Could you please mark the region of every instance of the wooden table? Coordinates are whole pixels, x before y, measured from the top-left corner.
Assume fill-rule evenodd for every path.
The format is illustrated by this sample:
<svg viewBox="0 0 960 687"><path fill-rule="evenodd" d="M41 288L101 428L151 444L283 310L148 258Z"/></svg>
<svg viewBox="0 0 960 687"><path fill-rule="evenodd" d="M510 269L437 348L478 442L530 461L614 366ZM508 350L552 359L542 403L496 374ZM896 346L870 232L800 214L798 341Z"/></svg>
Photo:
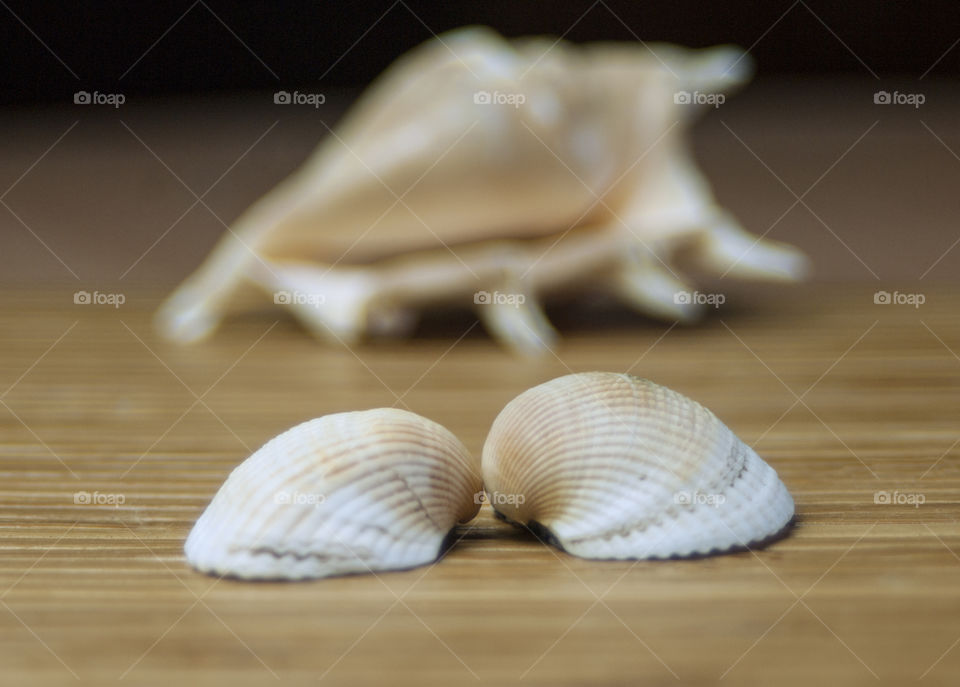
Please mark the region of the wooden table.
<svg viewBox="0 0 960 687"><path fill-rule="evenodd" d="M698 327L671 327L617 312L611 317L574 311L562 325L566 337L556 353L535 361L512 358L486 337L467 314L436 321L410 341L342 349L313 342L285 315L269 308L231 319L214 339L186 349L158 340L149 322L160 292L127 290L122 307L74 305L69 288L7 289L2 295L0 357L0 682L11 685L108 684L263 685L279 678L290 684L528 684L541 685L798 684L955 684L960 668L960 477L957 462L960 362L960 296L948 288L901 287L927 297L922 307L874 304L875 284L753 290L734 297ZM193 522L232 467L268 438L301 420L340 410L397 405L429 416L450 428L477 454L493 417L510 398L531 385L568 372L593 369L630 371L686 393L708 406L776 468L797 500L798 521L791 535L766 549L691 561L590 562L555 551L492 517L487 505L440 564L407 572L285 584L236 582L201 575L186 567L181 546ZM82 491L103 505L78 503ZM878 503L878 492L889 493L893 504Z"/></svg>
<svg viewBox="0 0 960 687"><path fill-rule="evenodd" d="M928 95L923 109L874 105L878 83L866 73L846 81L759 82L708 116L694 131L697 154L720 199L753 231L798 244L814 258L816 281L793 289L719 284L728 302L698 327L672 327L591 303L551 312L565 337L556 355L533 361L511 357L486 337L469 313L435 313L413 340L345 348L319 345L283 313L268 306L231 319L211 341L185 349L156 338L149 319L161 297L198 262L234 216L299 164L348 101L331 92L324 110L274 106L271 93L151 101L131 97L121 109L65 106L0 112L0 586L0 684L28 687L76 683L165 685L366 684L696 685L885 684L957 684L960 673L960 447L960 291L956 222L958 90L935 72L921 82L880 85ZM334 411L398 404L442 422L478 453L492 419L509 399L531 386L569 371L629 370L686 393L712 409L776 468L796 498L799 521L790 536L765 550L691 561L623 563L582 561L550 549L492 518L486 506L441 564L409 572L291 584L248 584L198 575L185 565L181 547L191 525L232 467L269 438L300 421ZM74 291L125 294L122 307L73 305ZM879 289L926 295L922 307L874 304Z"/></svg>

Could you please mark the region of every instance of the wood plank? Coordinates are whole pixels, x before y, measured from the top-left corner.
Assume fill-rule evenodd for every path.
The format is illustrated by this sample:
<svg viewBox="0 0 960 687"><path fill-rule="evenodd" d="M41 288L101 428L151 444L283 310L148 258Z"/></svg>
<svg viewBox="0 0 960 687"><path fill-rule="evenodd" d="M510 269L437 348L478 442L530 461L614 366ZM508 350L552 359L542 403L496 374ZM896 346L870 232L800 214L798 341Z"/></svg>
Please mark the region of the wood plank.
<svg viewBox="0 0 960 687"><path fill-rule="evenodd" d="M511 357L475 328L470 317L435 322L410 341L368 344L351 350L318 344L275 309L233 317L213 340L184 349L157 339L149 321L161 293L130 291L122 308L74 306L69 289L6 290L0 319L0 536L0 671L4 684L51 685L74 681L105 682L260 685L279 677L292 684L408 684L528 683L533 685L628 684L805 684L828 677L833 684L955 683L960 667L960 472L957 467L960 366L960 298L952 290L924 287L928 302L921 308L874 305L872 284L746 291L697 327L671 327L623 314L569 316L557 355L533 361ZM592 369L629 370L692 396L713 410L777 469L797 500L798 523L789 537L764 550L692 561L591 563L560 553L492 518L487 506L441 563L420 570L293 584L251 584L202 576L185 566L181 545L191 525L232 467L271 436L301 420L340 410L399 405L444 423L477 454L499 408L523 389L558 375ZM78 491L123 495L117 507L76 504ZM921 506L874 503L877 491L923 495Z"/></svg>

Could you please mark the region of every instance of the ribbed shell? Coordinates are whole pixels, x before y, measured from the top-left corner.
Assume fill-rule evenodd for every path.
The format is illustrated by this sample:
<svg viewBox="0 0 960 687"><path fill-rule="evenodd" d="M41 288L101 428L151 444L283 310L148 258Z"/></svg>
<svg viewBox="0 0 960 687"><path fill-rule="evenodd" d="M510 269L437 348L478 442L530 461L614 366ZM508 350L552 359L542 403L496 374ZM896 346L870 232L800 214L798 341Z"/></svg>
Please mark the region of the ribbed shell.
<svg viewBox="0 0 960 687"><path fill-rule="evenodd" d="M446 536L456 523L472 519L480 509L475 496L482 489L478 465L455 435L434 422L407 411L387 408L329 415L300 424L272 439L232 472L192 530L184 546L188 561L200 571L249 579L295 579L409 568L436 561Z"/></svg>
<svg viewBox="0 0 960 687"><path fill-rule="evenodd" d="M622 374L595 372L563 376L528 390L509 403L495 421L484 446L482 460L485 487L494 509L512 522L541 525L564 550L584 558L611 559L663 558L720 552L758 542L779 532L793 519L794 507L792 498L774 470L738 438L706 408L676 392L646 380Z"/></svg>

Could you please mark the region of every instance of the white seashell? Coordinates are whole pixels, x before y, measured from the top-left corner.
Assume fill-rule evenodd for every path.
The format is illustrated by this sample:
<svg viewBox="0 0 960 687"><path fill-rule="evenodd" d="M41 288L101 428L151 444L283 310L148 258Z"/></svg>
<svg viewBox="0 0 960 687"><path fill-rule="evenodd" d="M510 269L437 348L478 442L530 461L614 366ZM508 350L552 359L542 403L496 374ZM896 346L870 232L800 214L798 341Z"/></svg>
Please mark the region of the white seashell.
<svg viewBox="0 0 960 687"><path fill-rule="evenodd" d="M430 563L440 556L445 538L458 522L467 522L477 514L481 483L478 466L461 442L443 427L414 413L386 408L329 415L297 425L266 443L232 472L194 527L185 544L186 560L200 571L249 579L303 579L364 572L404 569Z"/></svg>
<svg viewBox="0 0 960 687"><path fill-rule="evenodd" d="M774 470L708 410L687 397L646 380L623 374L595 372L564 376L528 390L509 403L495 420L483 449L482 466L487 497L501 518L548 532L548 539L568 552L585 558L608 559L664 558L726 551L761 542L784 530L795 514L792 498Z"/></svg>
<svg viewBox="0 0 960 687"><path fill-rule="evenodd" d="M350 341L370 333L403 334L415 324L415 312L440 301L474 308L489 330L508 345L525 352L541 352L555 337L539 301L552 293L585 285L611 292L633 308L664 319L692 321L704 310L703 304L679 294L689 290L676 263L681 252L714 273L751 278L794 280L806 271L806 258L792 247L749 234L717 202L693 159L687 134L695 115L708 108L690 103L692 95L728 93L744 83L751 72L745 53L728 45L699 51L663 44L599 43L580 46L544 38L508 41L487 28L469 27L450 32L402 56L377 80L301 169L242 213L202 266L171 295L158 314L158 328L167 337L184 342L203 338L217 326L239 285L251 282L294 313L312 332L335 341Z"/></svg>

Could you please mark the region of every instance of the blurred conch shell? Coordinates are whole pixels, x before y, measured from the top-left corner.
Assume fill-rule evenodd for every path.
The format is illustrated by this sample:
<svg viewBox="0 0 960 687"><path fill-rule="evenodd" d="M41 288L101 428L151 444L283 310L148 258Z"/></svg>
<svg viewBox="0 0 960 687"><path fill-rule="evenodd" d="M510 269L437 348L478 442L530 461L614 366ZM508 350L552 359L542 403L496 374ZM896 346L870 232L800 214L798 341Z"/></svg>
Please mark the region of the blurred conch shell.
<svg viewBox="0 0 960 687"><path fill-rule="evenodd" d="M550 347L556 336L539 303L549 294L586 288L609 291L639 311L668 320L693 321L704 305L681 295L688 288L676 263L681 254L707 272L749 278L795 280L804 274L808 261L797 249L747 233L716 201L694 162L687 134L693 118L749 79L751 68L745 52L729 45L696 51L669 44L607 43L577 45L544 37L507 40L485 27L465 27L431 40L395 61L365 93L301 168L241 214L200 268L175 291L158 312L158 328L166 337L185 342L201 339L217 327L240 284L253 284L290 309L312 333L345 343L369 334L409 334L419 310L440 303L474 308L492 335L521 352L538 352Z"/></svg>
<svg viewBox="0 0 960 687"><path fill-rule="evenodd" d="M486 494L497 514L512 523L524 525L571 554L590 559L636 559L682 557L743 548L762 542L785 530L794 515L794 502L776 472L707 409L676 392L646 380L623 374L596 372L564 376L528 390L510 402L496 418L483 449L482 466Z"/></svg>
<svg viewBox="0 0 960 687"><path fill-rule="evenodd" d="M481 484L479 466L459 440L441 425L404 410L388 408L328 415L298 425L269 441L232 472L192 529L184 547L188 563L204 572L247 579L301 579L410 568L430 563L441 555L445 539L457 523L471 520L479 510Z"/></svg>

